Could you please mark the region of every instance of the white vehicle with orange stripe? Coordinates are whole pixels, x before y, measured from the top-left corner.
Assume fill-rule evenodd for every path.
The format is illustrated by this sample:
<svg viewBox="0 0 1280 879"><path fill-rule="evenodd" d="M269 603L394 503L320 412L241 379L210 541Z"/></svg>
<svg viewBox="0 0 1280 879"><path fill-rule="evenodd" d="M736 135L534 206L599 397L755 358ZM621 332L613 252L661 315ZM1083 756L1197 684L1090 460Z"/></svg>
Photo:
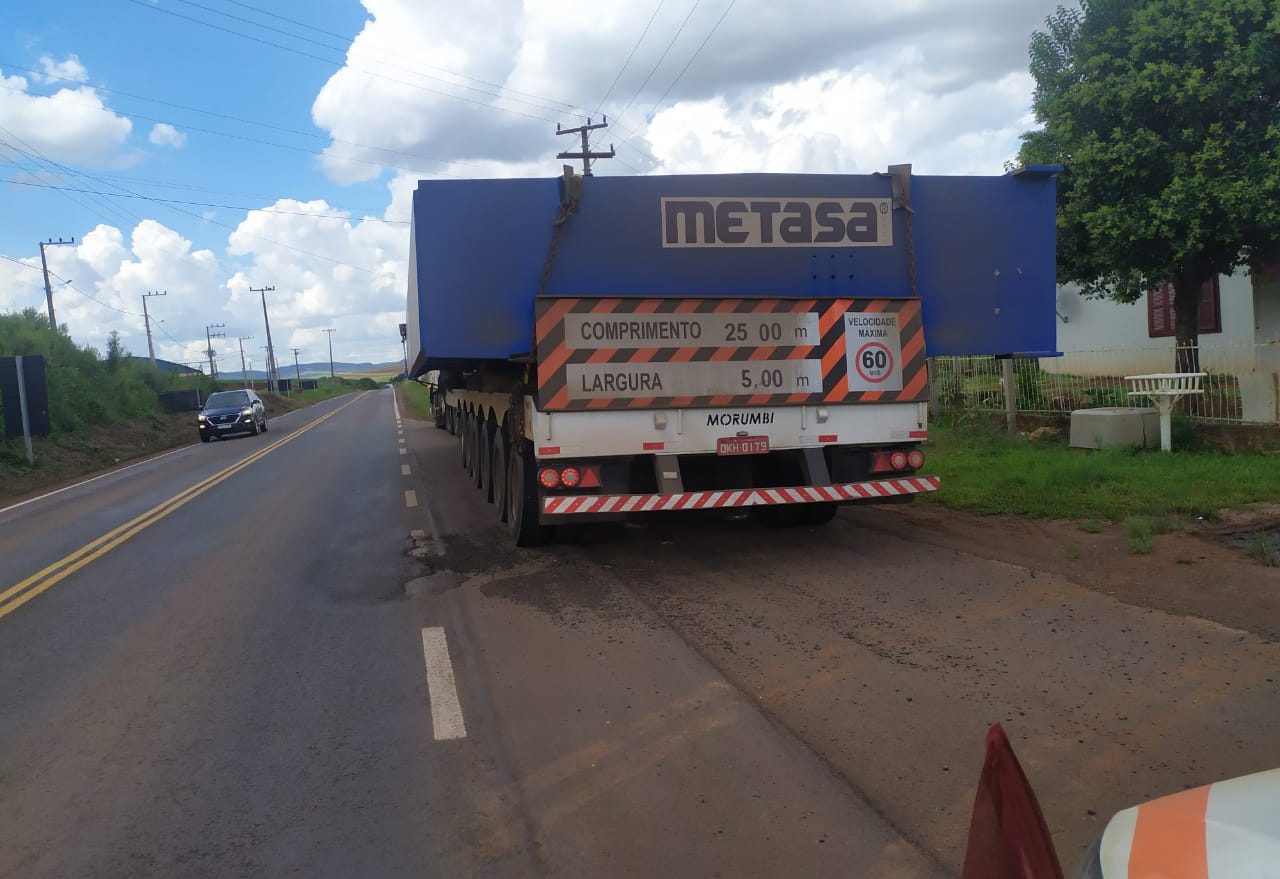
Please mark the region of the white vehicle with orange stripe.
<svg viewBox="0 0 1280 879"><path fill-rule="evenodd" d="M925 356L931 315L952 321L943 336L947 353L1049 351L1053 344L1053 192L1051 171L1025 178L912 178L908 166L894 166L887 175L757 175L494 181L423 181L415 193L407 319L413 377L436 371L436 424L460 437L460 460L521 545L537 544L554 524L684 510L746 509L768 524L822 524L843 504L901 502L940 486L924 469L930 391ZM941 261L917 259L916 243L952 226L963 247L936 247L939 258L966 260L934 278ZM957 224L958 190L967 194L966 208L1000 215L990 228ZM507 220L500 255L483 253L496 213ZM912 186L946 206L929 213L911 202ZM956 294L973 295L985 316L956 308Z"/></svg>

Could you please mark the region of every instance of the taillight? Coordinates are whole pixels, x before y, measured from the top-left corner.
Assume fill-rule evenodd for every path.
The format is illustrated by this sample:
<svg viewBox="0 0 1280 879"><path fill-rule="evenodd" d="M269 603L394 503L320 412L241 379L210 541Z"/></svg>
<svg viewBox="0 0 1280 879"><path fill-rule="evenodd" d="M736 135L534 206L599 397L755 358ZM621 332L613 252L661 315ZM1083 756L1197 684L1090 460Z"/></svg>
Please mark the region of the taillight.
<svg viewBox="0 0 1280 879"><path fill-rule="evenodd" d="M541 470L539 476L539 480L542 486L547 489L555 489L561 484L561 474L553 468L548 467Z"/></svg>
<svg viewBox="0 0 1280 879"><path fill-rule="evenodd" d="M559 477L563 487L571 489L577 487L581 481L581 473L576 467L566 467L560 472Z"/></svg>
<svg viewBox="0 0 1280 879"><path fill-rule="evenodd" d="M913 449L907 454L907 459L910 469L915 470L919 470L924 466L925 460L925 455L923 451L918 449Z"/></svg>
<svg viewBox="0 0 1280 879"><path fill-rule="evenodd" d="M896 451L891 453L889 458L890 468L894 470L903 470L907 468L908 456L904 451Z"/></svg>

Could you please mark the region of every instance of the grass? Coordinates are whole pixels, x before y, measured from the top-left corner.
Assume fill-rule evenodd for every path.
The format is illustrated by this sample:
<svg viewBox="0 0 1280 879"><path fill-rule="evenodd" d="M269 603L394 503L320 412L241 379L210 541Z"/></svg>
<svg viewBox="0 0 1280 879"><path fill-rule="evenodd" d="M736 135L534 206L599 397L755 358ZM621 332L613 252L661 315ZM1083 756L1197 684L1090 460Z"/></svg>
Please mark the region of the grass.
<svg viewBox="0 0 1280 879"><path fill-rule="evenodd" d="M1125 522L1127 533L1127 545L1130 552L1134 554L1148 554L1152 551L1154 543L1154 528L1150 519L1142 517L1130 517Z"/></svg>
<svg viewBox="0 0 1280 879"><path fill-rule="evenodd" d="M931 426L927 470L942 477L942 491L925 497L936 503L981 513L1081 520L1080 530L1092 533L1099 520L1123 521L1135 516L1148 518L1147 528L1155 534L1176 526L1178 518L1280 497L1280 469L1274 456L1258 453L1229 453L1203 450L1163 453L1156 451L1087 451L1069 449L1063 441L1026 441L980 424L965 426L944 423Z"/></svg>
<svg viewBox="0 0 1280 879"><path fill-rule="evenodd" d="M416 417L423 420L433 420L434 416L431 410L429 390L425 385L415 381L399 382L397 387L403 391L404 397L412 414Z"/></svg>
<svg viewBox="0 0 1280 879"><path fill-rule="evenodd" d="M1096 519L1087 519L1079 521L1078 526L1081 531L1086 533L1095 534L1101 533L1103 526L1101 522Z"/></svg>
<svg viewBox="0 0 1280 879"><path fill-rule="evenodd" d="M1265 534L1257 534L1250 543L1247 551L1252 558L1262 564L1269 567L1280 567L1280 547Z"/></svg>

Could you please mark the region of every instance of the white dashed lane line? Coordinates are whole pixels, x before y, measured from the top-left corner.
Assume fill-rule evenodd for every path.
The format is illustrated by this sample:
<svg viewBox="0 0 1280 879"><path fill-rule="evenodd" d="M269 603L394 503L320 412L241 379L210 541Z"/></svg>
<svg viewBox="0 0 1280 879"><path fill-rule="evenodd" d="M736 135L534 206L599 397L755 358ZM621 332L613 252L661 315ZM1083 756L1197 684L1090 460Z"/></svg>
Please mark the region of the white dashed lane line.
<svg viewBox="0 0 1280 879"><path fill-rule="evenodd" d="M412 489L404 491L405 504L407 508L418 507L418 501L416 491Z"/></svg>
<svg viewBox="0 0 1280 879"><path fill-rule="evenodd" d="M465 738L466 731L457 691L445 633L443 627L429 627L422 630L422 639L434 736L436 741Z"/></svg>
<svg viewBox="0 0 1280 879"><path fill-rule="evenodd" d="M411 469L409 464L401 464L401 475L407 476L411 474Z"/></svg>

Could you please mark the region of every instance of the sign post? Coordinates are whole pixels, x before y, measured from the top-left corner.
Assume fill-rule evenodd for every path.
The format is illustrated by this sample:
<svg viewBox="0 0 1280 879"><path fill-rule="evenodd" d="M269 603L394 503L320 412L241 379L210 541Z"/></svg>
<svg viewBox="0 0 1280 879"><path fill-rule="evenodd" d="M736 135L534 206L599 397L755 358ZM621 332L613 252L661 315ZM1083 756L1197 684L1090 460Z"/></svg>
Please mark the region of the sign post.
<svg viewBox="0 0 1280 879"><path fill-rule="evenodd" d="M34 463L34 459L30 421L27 405L26 387L23 363L24 357L20 355L15 358L19 403L26 456L30 465Z"/></svg>

